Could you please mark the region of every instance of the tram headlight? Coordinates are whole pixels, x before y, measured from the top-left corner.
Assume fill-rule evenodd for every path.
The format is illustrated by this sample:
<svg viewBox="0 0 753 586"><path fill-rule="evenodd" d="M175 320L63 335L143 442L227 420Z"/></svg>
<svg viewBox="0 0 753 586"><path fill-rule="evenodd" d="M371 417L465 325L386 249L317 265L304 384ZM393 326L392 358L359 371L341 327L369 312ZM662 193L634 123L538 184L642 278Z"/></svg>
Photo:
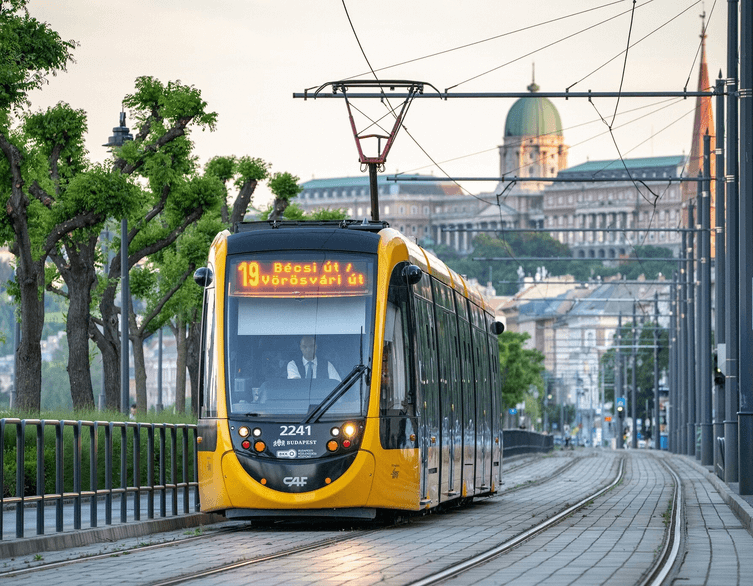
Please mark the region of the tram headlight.
<svg viewBox="0 0 753 586"><path fill-rule="evenodd" d="M259 428L255 428L252 433L254 434L252 435L256 438L260 437L262 434L262 430Z"/></svg>
<svg viewBox="0 0 753 586"><path fill-rule="evenodd" d="M238 429L238 433L240 437L245 438L249 436L250 431L248 427L243 426Z"/></svg>
<svg viewBox="0 0 753 586"><path fill-rule="evenodd" d="M355 435L357 429L355 424L353 423L346 423L342 428L343 432L346 437L351 438Z"/></svg>
<svg viewBox="0 0 753 586"><path fill-rule="evenodd" d="M331 435L334 437L336 437L340 435L340 429L336 427L333 427L330 431Z"/></svg>

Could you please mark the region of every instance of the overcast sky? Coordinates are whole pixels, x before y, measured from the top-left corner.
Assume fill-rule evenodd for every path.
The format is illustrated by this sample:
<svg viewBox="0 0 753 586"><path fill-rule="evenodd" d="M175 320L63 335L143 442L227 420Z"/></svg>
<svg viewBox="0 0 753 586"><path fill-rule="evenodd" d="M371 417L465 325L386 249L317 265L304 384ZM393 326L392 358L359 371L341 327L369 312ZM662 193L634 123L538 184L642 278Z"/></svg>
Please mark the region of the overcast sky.
<svg viewBox="0 0 753 586"><path fill-rule="evenodd" d="M210 109L219 115L217 131L193 134L201 164L214 155L250 155L270 162L274 171L289 171L305 181L315 177L358 176L360 169L344 103L339 100L293 100L293 92L369 71L340 0L45 0L29 0L30 14L49 23L63 38L77 41L76 62L32 97L33 108L45 108L62 100L87 112L89 119L88 149L95 161L107 157L103 145L117 124L122 97L133 90L135 77L151 74L164 82L176 79L199 88ZM504 0L345 0L364 53L375 69L501 35L494 40L378 72L380 78L423 80L442 90L459 83L455 91L524 91L531 81L533 63L536 81L543 91L562 91L626 49L633 1L588 0L512 2ZM681 91L690 75L689 89L697 89L700 14L706 10L708 27L707 56L712 84L721 68L726 76L726 2L683 0L637 0L630 43L638 41L674 17L671 22L629 50L622 89L638 91ZM415 100L405 124L413 137L446 172L458 176L498 175L498 153L511 100L459 100ZM616 143L625 157L677 155L690 150L693 99L657 103L668 98L649 99L622 99L614 126ZM617 158L616 147L599 115L611 120L615 105L614 100L571 100L554 100L561 116L571 165L593 160ZM400 134L388 159L387 170L442 174L407 134ZM570 90L616 91L620 88L624 59L622 55ZM381 103L358 101L358 106L377 119L386 113ZM561 20L512 34L507 33L554 19ZM476 194L489 186L465 184ZM574 36L532 54L527 54L570 35ZM468 82L463 81L494 68L499 69Z"/></svg>

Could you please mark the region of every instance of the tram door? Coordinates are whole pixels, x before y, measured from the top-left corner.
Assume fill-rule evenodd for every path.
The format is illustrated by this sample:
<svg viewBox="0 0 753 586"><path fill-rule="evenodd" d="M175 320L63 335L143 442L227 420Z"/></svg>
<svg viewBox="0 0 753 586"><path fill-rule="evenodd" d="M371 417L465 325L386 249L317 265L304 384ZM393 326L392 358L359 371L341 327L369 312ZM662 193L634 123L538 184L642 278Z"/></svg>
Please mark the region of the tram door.
<svg viewBox="0 0 753 586"><path fill-rule="evenodd" d="M502 461L503 443L501 389L499 356L499 346L497 336L489 334L490 377L490 381L492 404L492 414L491 421L493 426L492 431L492 475L497 487L500 487L502 482ZM487 316L487 331L491 332L491 325L494 321L491 316Z"/></svg>
<svg viewBox="0 0 753 586"><path fill-rule="evenodd" d="M461 489L460 479L461 459L461 393L459 375L458 336L453 290L438 281L433 281L434 289L434 305L437 328L439 391L439 402L441 426L440 433L440 500L444 501L459 496Z"/></svg>
<svg viewBox="0 0 753 586"><path fill-rule="evenodd" d="M461 464L462 476L461 482L465 485L466 494L471 497L475 491L475 403L473 357L471 346L471 333L467 303L464 298L456 294L457 315L458 323L458 342L460 353L460 371L462 395L460 416L462 423L462 460Z"/></svg>
<svg viewBox="0 0 753 586"><path fill-rule="evenodd" d="M436 333L431 298L431 288L429 275L424 274L421 282L414 287L416 347L416 370L419 380L419 394L417 405L419 412L419 441L421 464L421 503L427 505L436 505L439 501L439 397L438 393Z"/></svg>
<svg viewBox="0 0 753 586"><path fill-rule="evenodd" d="M472 330L473 342L474 365L476 388L476 492L488 492L491 488L491 405L491 391L489 383L489 370L488 349L484 315L478 307L472 305L472 312L473 326Z"/></svg>

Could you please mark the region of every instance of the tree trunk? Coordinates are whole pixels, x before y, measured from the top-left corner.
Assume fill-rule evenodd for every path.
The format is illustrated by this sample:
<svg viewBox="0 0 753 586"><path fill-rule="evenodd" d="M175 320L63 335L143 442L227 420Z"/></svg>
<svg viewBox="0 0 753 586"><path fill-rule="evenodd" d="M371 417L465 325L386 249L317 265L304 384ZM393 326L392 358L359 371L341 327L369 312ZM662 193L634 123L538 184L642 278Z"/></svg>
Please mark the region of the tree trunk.
<svg viewBox="0 0 753 586"><path fill-rule="evenodd" d="M201 352L201 321L199 316L198 321L194 320L189 327L187 339L187 369L190 377L191 387L191 410L194 415L198 415L199 399L199 390L200 386L199 379L199 364Z"/></svg>
<svg viewBox="0 0 753 586"><path fill-rule="evenodd" d="M41 406L41 338L44 321L44 278L43 263L38 261L29 263L22 262L23 256L18 257L17 278L20 289L20 307L23 318L21 325L21 338L16 354L16 375L17 393L14 408L23 413L38 413Z"/></svg>
<svg viewBox="0 0 753 586"><path fill-rule="evenodd" d="M115 285L111 285L105 291L100 302L100 311L102 318L103 326L101 331L93 323L90 330L102 355L105 385L105 405L107 409L120 411L120 332L119 321L120 313L114 302L116 290Z"/></svg>
<svg viewBox="0 0 753 586"><path fill-rule="evenodd" d="M234 229L235 224L243 221L245 215L258 182L254 180L250 180L243 184L233 205L232 213L229 218L226 218L227 213L224 209L223 222L228 223L228 219L230 222L231 229Z"/></svg>
<svg viewBox="0 0 753 586"><path fill-rule="evenodd" d="M273 209L269 216L269 220L277 221L281 221L283 219L284 213L289 204L288 200L281 198L275 198L273 205Z"/></svg>
<svg viewBox="0 0 753 586"><path fill-rule="evenodd" d="M175 391L176 395L175 402L175 413L182 414L186 412L186 404L185 400L186 394L186 351L187 347L186 340L186 324L179 317L174 325L171 324L171 328L175 337L177 354Z"/></svg>
<svg viewBox="0 0 753 586"><path fill-rule="evenodd" d="M11 194L5 207L14 233L15 241L11 250L16 256L16 278L20 292L20 307L23 318L21 325L21 338L16 354L16 403L14 407L23 412L30 413L38 413L41 405L41 337L44 320L45 253L35 260L33 253L32 239L29 230L28 206L29 200L23 189L25 182L21 172L23 157L20 150L8 140L4 132L0 132L0 148L8 161L11 177L10 186Z"/></svg>
<svg viewBox="0 0 753 586"><path fill-rule="evenodd" d="M69 306L66 324L66 332L69 351L68 363L67 367L74 411L93 409L95 405L91 377L89 354L89 333L91 292L96 280L94 266L94 254L98 236L93 235L88 242L75 245L66 244L67 265L60 255L50 254L67 286Z"/></svg>
<svg viewBox="0 0 753 586"><path fill-rule="evenodd" d="M148 413L147 392L146 386L147 380L144 352L144 347L145 337L143 332L137 326L135 313L131 312L129 316L129 323L130 339L132 344L132 348L134 364L134 371L136 391L136 403L138 412L144 414Z"/></svg>

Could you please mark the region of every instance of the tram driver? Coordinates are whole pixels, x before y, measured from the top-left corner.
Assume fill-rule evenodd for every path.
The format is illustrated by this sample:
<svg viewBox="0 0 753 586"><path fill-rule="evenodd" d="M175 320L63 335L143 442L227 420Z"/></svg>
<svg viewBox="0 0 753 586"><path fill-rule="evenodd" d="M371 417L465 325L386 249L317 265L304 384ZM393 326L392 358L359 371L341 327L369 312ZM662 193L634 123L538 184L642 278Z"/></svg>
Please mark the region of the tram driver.
<svg viewBox="0 0 753 586"><path fill-rule="evenodd" d="M324 358L320 360L316 353L317 347L314 336L305 335L301 338L299 347L302 355L297 359L289 361L287 367L287 379L297 379L306 378L310 379L321 378L328 378L340 381L341 378L334 365ZM326 375L325 372L325 364L326 366Z"/></svg>

